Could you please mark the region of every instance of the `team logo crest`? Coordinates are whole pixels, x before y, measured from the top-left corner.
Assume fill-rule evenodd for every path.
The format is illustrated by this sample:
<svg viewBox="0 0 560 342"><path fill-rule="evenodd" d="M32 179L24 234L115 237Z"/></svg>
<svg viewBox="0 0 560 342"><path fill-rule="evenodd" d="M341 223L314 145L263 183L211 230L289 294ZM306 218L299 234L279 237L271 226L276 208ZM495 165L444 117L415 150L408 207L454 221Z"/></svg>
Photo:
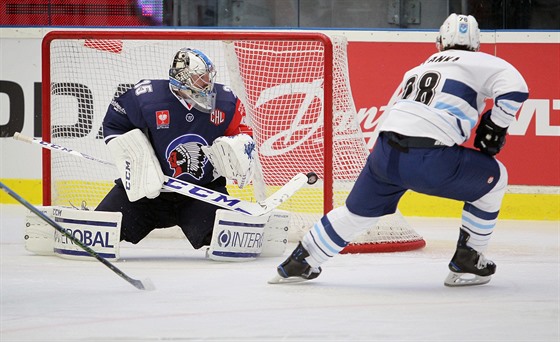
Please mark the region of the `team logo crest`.
<svg viewBox="0 0 560 342"><path fill-rule="evenodd" d="M204 175L204 167L207 161L207 160L200 147L208 145L206 141L200 136L191 134L187 134L176 139L169 145L166 151L167 160L170 168L174 170L173 177L176 178L183 174L187 174L199 181Z"/></svg>
<svg viewBox="0 0 560 342"><path fill-rule="evenodd" d="M225 114L223 111L216 109L214 109L210 114L210 120L213 124L217 126L224 122L225 120Z"/></svg>
<svg viewBox="0 0 560 342"><path fill-rule="evenodd" d="M170 120L169 110L161 110L160 111L156 111L156 123L157 129L168 128L169 128Z"/></svg>

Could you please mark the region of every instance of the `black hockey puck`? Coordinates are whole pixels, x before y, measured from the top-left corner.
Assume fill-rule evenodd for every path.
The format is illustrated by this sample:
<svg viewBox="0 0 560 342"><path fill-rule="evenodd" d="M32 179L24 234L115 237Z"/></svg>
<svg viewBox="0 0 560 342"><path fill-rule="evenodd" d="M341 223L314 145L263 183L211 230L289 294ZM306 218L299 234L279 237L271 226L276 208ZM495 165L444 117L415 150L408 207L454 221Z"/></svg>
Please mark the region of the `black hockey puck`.
<svg viewBox="0 0 560 342"><path fill-rule="evenodd" d="M307 183L311 185L316 183L319 178L318 178L317 174L313 172L310 172L306 175L308 179Z"/></svg>

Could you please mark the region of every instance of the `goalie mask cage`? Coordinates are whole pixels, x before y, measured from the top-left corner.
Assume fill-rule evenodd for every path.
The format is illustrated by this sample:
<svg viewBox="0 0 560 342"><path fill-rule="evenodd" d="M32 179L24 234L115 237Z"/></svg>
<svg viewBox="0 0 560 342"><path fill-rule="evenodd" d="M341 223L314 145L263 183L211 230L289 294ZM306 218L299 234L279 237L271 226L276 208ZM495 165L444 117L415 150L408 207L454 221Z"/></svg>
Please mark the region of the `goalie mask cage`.
<svg viewBox="0 0 560 342"><path fill-rule="evenodd" d="M247 123L253 128L258 150L259 169L252 185L242 190L233 185L227 185L231 195L249 201L260 200L267 197L298 173L316 172L321 180L314 185L304 187L279 208L291 212L289 235L291 241L298 241L326 211L343 204L369 153L360 129L350 90L345 38L313 32L251 31L54 31L47 34L42 43L43 119L43 140L105 160L113 160L102 138L102 120L112 98L124 92L142 79L167 79L171 59L179 48L188 47L201 50L215 63L218 73L216 82L230 86L244 105ZM115 168L66 154L43 150L43 204L95 207L110 189L118 175ZM343 252L377 252L410 250L423 247L426 243L408 224L399 212L381 219L379 223L347 247Z"/></svg>

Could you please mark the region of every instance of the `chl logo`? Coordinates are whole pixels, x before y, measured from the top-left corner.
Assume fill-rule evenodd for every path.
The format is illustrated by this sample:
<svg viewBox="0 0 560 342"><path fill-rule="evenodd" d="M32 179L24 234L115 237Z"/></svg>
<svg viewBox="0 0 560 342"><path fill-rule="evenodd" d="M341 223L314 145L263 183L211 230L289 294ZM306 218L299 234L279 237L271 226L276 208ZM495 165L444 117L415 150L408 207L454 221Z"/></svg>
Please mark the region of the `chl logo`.
<svg viewBox="0 0 560 342"><path fill-rule="evenodd" d="M218 126L224 122L225 120L225 114L223 111L216 109L210 113L210 120L214 125Z"/></svg>

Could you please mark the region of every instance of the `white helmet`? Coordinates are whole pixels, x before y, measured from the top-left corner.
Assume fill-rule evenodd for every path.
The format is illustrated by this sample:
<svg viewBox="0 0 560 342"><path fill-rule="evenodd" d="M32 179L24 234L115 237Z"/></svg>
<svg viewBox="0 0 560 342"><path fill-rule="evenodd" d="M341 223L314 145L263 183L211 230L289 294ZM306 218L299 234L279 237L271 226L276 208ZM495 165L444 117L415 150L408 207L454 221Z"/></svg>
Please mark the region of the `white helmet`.
<svg viewBox="0 0 560 342"><path fill-rule="evenodd" d="M456 48L459 49L464 49L472 51L478 51L480 44L480 31L476 19L470 15L458 15L453 13L446 19L440 28L439 34L436 40L436 45L439 51Z"/></svg>
<svg viewBox="0 0 560 342"><path fill-rule="evenodd" d="M198 50L187 48L182 48L175 54L169 70L169 80L171 88L177 95L192 101L204 110L212 110L214 106L215 95L214 90L214 80L216 75L216 71L213 63L205 54Z"/></svg>

